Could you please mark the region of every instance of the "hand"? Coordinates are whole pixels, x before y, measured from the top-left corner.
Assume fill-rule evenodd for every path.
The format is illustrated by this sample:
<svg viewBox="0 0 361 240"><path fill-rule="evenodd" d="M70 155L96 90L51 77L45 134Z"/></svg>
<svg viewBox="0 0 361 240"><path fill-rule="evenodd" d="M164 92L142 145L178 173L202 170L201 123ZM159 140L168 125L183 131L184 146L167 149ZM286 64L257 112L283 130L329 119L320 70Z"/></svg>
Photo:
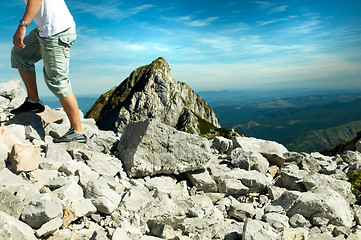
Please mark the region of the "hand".
<svg viewBox="0 0 361 240"><path fill-rule="evenodd" d="M13 37L13 43L16 48L20 49L24 49L26 47L24 43L23 42L24 36L25 38L26 31L26 27L24 26L19 26Z"/></svg>

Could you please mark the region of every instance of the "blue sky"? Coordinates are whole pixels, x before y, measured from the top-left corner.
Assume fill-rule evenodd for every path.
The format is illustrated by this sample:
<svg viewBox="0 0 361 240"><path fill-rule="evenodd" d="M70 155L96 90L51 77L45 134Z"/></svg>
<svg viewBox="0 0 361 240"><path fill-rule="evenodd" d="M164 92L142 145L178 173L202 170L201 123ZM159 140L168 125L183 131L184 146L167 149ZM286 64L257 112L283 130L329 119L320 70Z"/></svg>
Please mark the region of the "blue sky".
<svg viewBox="0 0 361 240"><path fill-rule="evenodd" d="M100 94L119 84L137 67L148 64L158 57L163 57L169 62L175 79L187 83L196 91L215 90L231 90L255 88L356 88L361 88L361 0L323 0L309 1L294 0L276 1L242 0L235 1L195 0L152 1L140 0L127 1L107 0L102 1L86 0L65 0L77 24L78 38L72 48L71 56L71 78L75 94ZM9 60L13 34L25 8L24 0L0 1L0 26L0 83L19 76L16 70L10 68ZM42 62L37 65L39 90L42 95L51 95L42 80ZM35 28L34 23L29 28Z"/></svg>

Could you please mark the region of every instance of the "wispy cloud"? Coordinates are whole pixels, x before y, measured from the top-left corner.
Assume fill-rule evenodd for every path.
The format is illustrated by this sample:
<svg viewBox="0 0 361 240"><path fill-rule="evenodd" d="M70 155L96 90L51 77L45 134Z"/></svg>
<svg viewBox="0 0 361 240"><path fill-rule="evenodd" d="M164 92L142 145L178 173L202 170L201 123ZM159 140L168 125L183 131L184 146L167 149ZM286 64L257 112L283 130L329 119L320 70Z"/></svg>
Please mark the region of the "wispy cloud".
<svg viewBox="0 0 361 240"><path fill-rule="evenodd" d="M89 13L95 16L100 19L104 19L121 20L130 17L148 9L154 7L154 6L150 4L146 4L133 7L127 7L123 6L121 2L117 1L108 0L99 4L90 3L77 1L72 1L71 6L72 10L75 10L79 12L85 13Z"/></svg>
<svg viewBox="0 0 361 240"><path fill-rule="evenodd" d="M170 17L166 17L164 18L171 21L180 22L186 25L187 26L198 27L202 27L211 25L212 23L218 19L218 17L211 17L203 19L195 19L194 17L190 16L184 16L180 17L176 17L172 18Z"/></svg>
<svg viewBox="0 0 361 240"><path fill-rule="evenodd" d="M273 3L266 1L255 1L256 4L258 4L259 8L266 11L267 14L272 14L286 11L286 10L288 7L288 5L283 5L277 6L277 3Z"/></svg>
<svg viewBox="0 0 361 240"><path fill-rule="evenodd" d="M258 21L257 23L263 26L275 23L280 22L288 21L293 19L300 18L297 16L290 16L286 18L273 19L264 21Z"/></svg>
<svg viewBox="0 0 361 240"><path fill-rule="evenodd" d="M283 6L278 6L270 9L268 12L268 14L272 14L276 13L283 12L288 8L288 5L281 5Z"/></svg>

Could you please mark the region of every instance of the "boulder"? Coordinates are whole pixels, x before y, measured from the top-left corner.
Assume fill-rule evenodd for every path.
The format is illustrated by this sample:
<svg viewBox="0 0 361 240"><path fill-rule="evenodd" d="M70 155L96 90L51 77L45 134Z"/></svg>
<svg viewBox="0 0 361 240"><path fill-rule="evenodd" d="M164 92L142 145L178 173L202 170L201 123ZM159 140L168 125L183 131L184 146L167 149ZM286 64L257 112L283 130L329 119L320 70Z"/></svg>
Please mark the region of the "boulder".
<svg viewBox="0 0 361 240"><path fill-rule="evenodd" d="M5 126L13 125L21 125L25 127L25 134L26 138L31 140L36 139L41 140L45 140L45 131L43 126L43 122L41 118L41 117L34 113L30 112L24 112L22 113L16 114L14 117L5 123Z"/></svg>
<svg viewBox="0 0 361 240"><path fill-rule="evenodd" d="M245 151L258 152L267 156L264 157L270 156L275 157L272 155L276 155L282 157L284 153L285 154L289 151L282 145L276 142L272 141L265 140L253 138L243 137L235 137L233 138L232 139L234 148L240 147L241 148Z"/></svg>
<svg viewBox="0 0 361 240"><path fill-rule="evenodd" d="M230 208L228 215L228 217L238 219L238 220L243 222L248 218L252 218L255 216L256 212L256 210L252 203L242 203L236 200L234 200L231 205Z"/></svg>
<svg viewBox="0 0 361 240"><path fill-rule="evenodd" d="M196 190L207 192L218 192L218 189L217 184L211 176L207 170L201 170L197 171L191 172L186 172L185 174L187 179L191 184L191 185L196 187L198 189Z"/></svg>
<svg viewBox="0 0 361 240"><path fill-rule="evenodd" d="M21 216L21 220L26 223L33 228L38 229L45 223L49 221L58 217L62 217L63 216L63 212L61 204L59 202L55 202L51 200L43 199L39 199L41 200L37 200L33 201L23 209Z"/></svg>
<svg viewBox="0 0 361 240"><path fill-rule="evenodd" d="M36 230L36 236L39 237L45 236L45 237L49 235L54 233L56 231L62 226L63 222L64 221L60 218L55 218L45 223L45 225L44 223L40 229Z"/></svg>
<svg viewBox="0 0 361 240"><path fill-rule="evenodd" d="M243 169L236 168L229 171L224 173L224 172L219 175L213 175L213 176L217 181L219 185L222 181L228 180L230 181L226 181L233 186L236 184L232 184L232 181L237 182L236 180L238 180L237 184L242 183L242 184L249 189L245 192L248 193L252 193L266 191L268 184L269 186L272 182L272 177L270 176L268 177L261 173L255 170L247 171ZM242 188L243 190L243 185Z"/></svg>
<svg viewBox="0 0 361 240"><path fill-rule="evenodd" d="M314 217L322 217L328 219L330 224L338 225L342 225L346 226L351 227L352 225L353 216L351 212L349 203L346 202L342 196L333 190L324 187L322 188L313 188L311 192L304 192L288 191L284 192L282 196L273 203L273 205L278 205L282 206L285 210L288 216L292 216L297 213L307 218Z"/></svg>
<svg viewBox="0 0 361 240"><path fill-rule="evenodd" d="M304 177L308 174L308 172L304 170L300 170L298 166L294 164L289 164L287 165L281 169L280 173L280 177L277 181L278 186L286 188L290 190L305 191L305 187L302 182Z"/></svg>
<svg viewBox="0 0 361 240"><path fill-rule="evenodd" d="M229 151L233 148L233 144L232 140L222 137L218 136L214 138L212 142L212 148L214 148L218 150L221 154L227 153Z"/></svg>
<svg viewBox="0 0 361 240"><path fill-rule="evenodd" d="M43 121L44 127L51 123L58 123L63 121L64 117L64 115L55 110L51 109L50 107L46 105L45 108L46 109L42 112L37 114L39 116L40 116Z"/></svg>
<svg viewBox="0 0 361 240"><path fill-rule="evenodd" d="M37 169L39 165L40 155L40 147L32 145L17 144L13 144L12 150L9 157L10 157L11 162L16 172L25 172L32 171Z"/></svg>
<svg viewBox="0 0 361 240"><path fill-rule="evenodd" d="M287 228L289 228L289 219L286 215L278 213L272 212L271 213L267 213L264 215L262 217L263 220L268 223L275 229L279 232Z"/></svg>
<svg viewBox="0 0 361 240"><path fill-rule="evenodd" d="M351 183L347 181L341 180L339 180L331 176L327 175L314 173L315 174L310 174L306 175L303 179L303 183L307 190L310 190L315 187L322 187L322 186L331 188L332 189L339 193L348 203L352 204L356 202L356 200L355 196L351 191Z"/></svg>
<svg viewBox="0 0 361 240"><path fill-rule="evenodd" d="M18 219L19 219L20 216L25 205L23 202L23 199L22 199L12 192L9 191L5 188L0 190L0 211L2 211L7 214Z"/></svg>
<svg viewBox="0 0 361 240"><path fill-rule="evenodd" d="M58 144L57 144L52 143L48 144L45 150L45 157L60 164L60 165L65 163L71 161L72 159L71 155L63 148Z"/></svg>
<svg viewBox="0 0 361 240"><path fill-rule="evenodd" d="M257 152L249 151L245 151L245 150L241 148L237 148L231 151L231 162L233 166L247 170L255 170L265 174L267 173L269 165L269 163L265 157L263 157L261 153Z"/></svg>
<svg viewBox="0 0 361 240"><path fill-rule="evenodd" d="M94 171L98 173L99 175L104 176L109 176L113 177L118 173L123 171L122 165L121 161L117 158L110 156L107 154L91 151L86 151L81 154L86 155L87 160L86 161L87 165Z"/></svg>
<svg viewBox="0 0 361 240"><path fill-rule="evenodd" d="M259 220L253 220L249 217L245 222L243 229L242 238L242 240L258 240L262 239L267 240L276 240L280 239L279 233L268 224Z"/></svg>
<svg viewBox="0 0 361 240"><path fill-rule="evenodd" d="M12 79L11 81L5 82L0 84L0 96L1 96L11 102L7 105L9 109L16 108L23 103L26 97L26 93L21 84L20 80L18 79Z"/></svg>
<svg viewBox="0 0 361 240"><path fill-rule="evenodd" d="M129 177L137 177L152 176L158 174L177 174L189 171L192 171L204 168L205 163L209 161L211 157L210 145L207 139L191 134L181 132L167 125L154 120L146 120L141 122L131 123L124 130L117 148L119 152L119 157L122 161L125 169Z"/></svg>
<svg viewBox="0 0 361 240"><path fill-rule="evenodd" d="M91 180L87 183L84 190L85 190L85 198L90 199L91 199L93 204L97 209L100 212L106 214L111 214L118 206L121 200L121 196L116 192L110 188L105 179L101 178L93 180Z"/></svg>
<svg viewBox="0 0 361 240"><path fill-rule="evenodd" d="M0 211L0 239L13 240L34 240L38 239L34 236L34 232L32 228L28 225L11 216L7 214L2 211Z"/></svg>
<svg viewBox="0 0 361 240"><path fill-rule="evenodd" d="M169 197L172 199L183 199L188 197L189 195L187 188L180 182L177 183L177 180L174 178L166 176L161 176L159 177L145 178L144 186L149 190L149 191L157 193L155 194L160 197L162 195Z"/></svg>

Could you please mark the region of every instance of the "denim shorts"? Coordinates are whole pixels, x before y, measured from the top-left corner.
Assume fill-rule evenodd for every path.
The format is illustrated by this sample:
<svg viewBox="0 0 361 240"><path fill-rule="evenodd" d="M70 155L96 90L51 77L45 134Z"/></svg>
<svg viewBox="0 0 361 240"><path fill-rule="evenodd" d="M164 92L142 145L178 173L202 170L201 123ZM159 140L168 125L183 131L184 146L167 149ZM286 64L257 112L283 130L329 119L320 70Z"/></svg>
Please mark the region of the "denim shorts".
<svg viewBox="0 0 361 240"><path fill-rule="evenodd" d="M69 64L70 48L77 36L75 28L70 28L62 32L50 37L39 37L39 30L36 28L27 35L24 39L25 48L20 50L15 47L14 46L11 52L11 66L18 69L25 70L35 71L35 63L42 59L43 59L43 73L46 84L52 93L60 99L70 95L72 92L71 84L69 78Z"/></svg>

